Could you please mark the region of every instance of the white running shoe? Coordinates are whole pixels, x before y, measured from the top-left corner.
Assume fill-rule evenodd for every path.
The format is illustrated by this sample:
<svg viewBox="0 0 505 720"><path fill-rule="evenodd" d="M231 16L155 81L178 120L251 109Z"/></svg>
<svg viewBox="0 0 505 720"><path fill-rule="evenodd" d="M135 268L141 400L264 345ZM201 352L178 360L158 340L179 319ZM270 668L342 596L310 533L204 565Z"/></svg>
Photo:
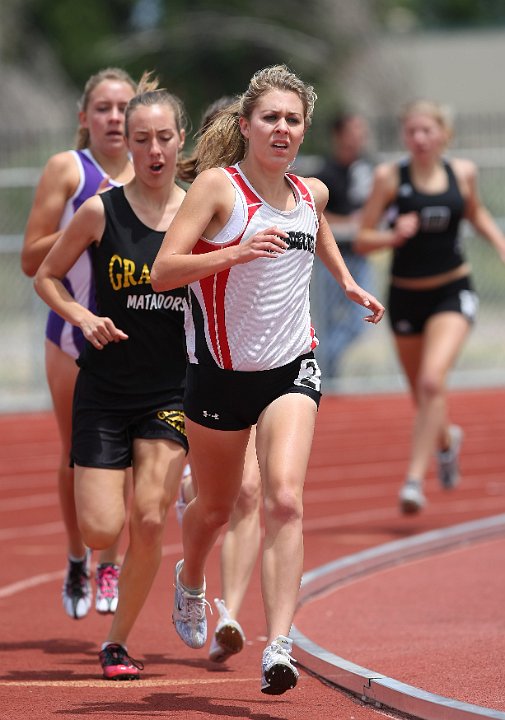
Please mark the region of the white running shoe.
<svg viewBox="0 0 505 720"><path fill-rule="evenodd" d="M179 575L183 565L183 559L176 564L175 571L175 583L174 607L172 617L176 631L185 644L190 647L196 649L200 648L205 644L207 637L206 605L210 606L205 597L205 582L200 594L192 593L183 587L179 580Z"/></svg>
<svg viewBox="0 0 505 720"><path fill-rule="evenodd" d="M291 656L292 648L292 640L286 636L279 635L270 645L266 647L263 653L262 666L261 691L266 694L279 695L296 686L299 674L293 663L296 662Z"/></svg>
<svg viewBox="0 0 505 720"><path fill-rule="evenodd" d="M240 652L243 648L245 641L245 636L239 623L230 617L229 612L225 605L224 600L215 598L214 602L219 614L220 618L214 633L212 637L209 654L210 661L221 663L226 661L231 656Z"/></svg>
<svg viewBox="0 0 505 720"><path fill-rule="evenodd" d="M438 476L441 487L445 489L451 489L457 486L460 480L459 465L459 459L460 451L464 435L463 429L459 426L452 424L449 428L450 446L446 451L437 451Z"/></svg>
<svg viewBox="0 0 505 720"><path fill-rule="evenodd" d="M92 593L90 581L90 567L91 551L87 549L84 559L80 561L76 561L68 560L67 572L62 590L62 598L63 606L68 616L74 619L82 619L87 615L90 609L92 600Z"/></svg>
<svg viewBox="0 0 505 720"><path fill-rule="evenodd" d="M97 565L95 577L96 585L95 607L96 611L102 614L115 613L118 603L118 588L120 569L119 565L111 563L101 563Z"/></svg>
<svg viewBox="0 0 505 720"><path fill-rule="evenodd" d="M407 479L400 491L399 495L400 509L403 514L416 514L426 505L426 499L423 493L422 484L420 481L412 479Z"/></svg>

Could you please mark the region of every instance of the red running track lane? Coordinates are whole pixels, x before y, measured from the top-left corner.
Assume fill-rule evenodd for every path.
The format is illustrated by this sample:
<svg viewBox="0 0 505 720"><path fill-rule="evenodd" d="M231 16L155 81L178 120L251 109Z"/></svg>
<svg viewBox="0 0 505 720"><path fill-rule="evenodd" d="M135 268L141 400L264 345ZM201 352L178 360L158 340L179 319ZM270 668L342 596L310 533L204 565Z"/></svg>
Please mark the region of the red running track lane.
<svg viewBox="0 0 505 720"><path fill-rule="evenodd" d="M505 554L505 537L500 537L459 546L375 572L363 578L353 578L350 582L312 601L297 613L296 626L315 643L325 647L336 646L340 655L365 668L435 694L498 711L505 711L504 671L503 666L505 619L503 613L503 599L505 595L505 574L502 567ZM321 617L332 631L323 632ZM355 609L359 608L359 623L355 618Z"/></svg>
<svg viewBox="0 0 505 720"><path fill-rule="evenodd" d="M106 720L118 717L155 718L168 713L183 720L209 717L296 720L322 716L347 720L368 720L387 715L303 673L297 689L273 700L259 693L259 665L265 632L257 568L240 618L249 640L244 652L223 668L210 665L205 651L191 651L180 642L171 626L172 567L180 555L180 535L173 511L169 516L162 567L149 600L130 639L129 652L147 664L141 682L118 684L101 681L97 660L98 647L105 635L110 621L92 611L84 621L72 621L64 615L60 602L65 546L55 487L59 447L54 420L50 414L0 416L0 536L2 557L0 587L0 701L0 716L14 720L29 713L38 719L96 717ZM504 471L505 389L482 391L454 392L450 398L451 411L466 433L462 456L464 479L459 490L447 493L438 488L432 471L428 479L428 507L421 516L406 519L397 514L396 497L407 462L412 414L410 401L404 394L323 398L305 492L305 569L315 568L329 561L392 540L505 511ZM362 622L362 610L351 598L341 636L337 627L330 650L353 661L353 623L358 632ZM219 549L213 550L208 571L208 599L219 593L218 573ZM441 673L433 666L433 682ZM391 654L384 653L384 662L392 662ZM430 582L428 586L436 597L437 588ZM319 631L325 636L323 614ZM407 670L406 682L416 683ZM442 630L439 641L442 647L446 639ZM478 602L472 612L480 613Z"/></svg>

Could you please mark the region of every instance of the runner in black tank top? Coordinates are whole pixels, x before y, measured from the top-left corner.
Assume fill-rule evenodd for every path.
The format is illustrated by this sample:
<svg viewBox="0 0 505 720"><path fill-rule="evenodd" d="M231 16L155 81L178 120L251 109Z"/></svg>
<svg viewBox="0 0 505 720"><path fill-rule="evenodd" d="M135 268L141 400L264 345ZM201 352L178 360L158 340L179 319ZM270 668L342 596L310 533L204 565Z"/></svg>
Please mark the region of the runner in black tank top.
<svg viewBox="0 0 505 720"><path fill-rule="evenodd" d="M183 323L184 290L180 288L165 293L152 292L151 267L165 233L185 194L175 183L178 155L184 141L183 112L179 100L165 91L148 89L149 80L144 79L144 90L129 102L125 116L125 133L136 176L128 184L85 201L41 267L36 280L36 288L52 308L81 329L88 344L79 359L80 368L74 398L72 455L74 460L77 514L87 546L101 548L116 538L125 523L124 487L127 467L132 466L134 487L129 526L130 540L120 578L119 604L99 658L104 678L112 680L138 679L143 664L130 658L126 650L128 636L145 601L159 567L166 514L176 494L188 446L182 408L185 368L185 349ZM97 300L97 315L77 303L66 291L61 279L77 254L91 248Z"/></svg>
<svg viewBox="0 0 505 720"><path fill-rule="evenodd" d="M164 237L164 232L151 230L136 216L125 197L123 188L115 188L99 196L105 207L105 229L100 244L92 247L92 258L97 298L98 314L107 316L128 335L128 341L109 344L101 350L88 343L79 360L79 365L100 380L103 390L132 396L180 391L184 384L186 365L184 322L185 287L161 293L154 293L150 281L150 269Z"/></svg>
<svg viewBox="0 0 505 720"><path fill-rule="evenodd" d="M429 195L418 190L412 183L410 175L410 164L402 163L399 167L400 180L395 205L399 214L415 212L419 215L419 230L404 244L395 248L392 269L392 274L396 277L424 277L446 272L460 266L464 260L459 234L460 224L464 214L465 204L452 169L449 163L444 160L443 165L447 175L447 188L439 193Z"/></svg>
<svg viewBox="0 0 505 720"><path fill-rule="evenodd" d="M478 301L472 286L469 266L464 257L460 237L461 221L464 217L495 247L501 259L505 261L505 237L481 202L477 191L477 169L471 161L460 159L445 160L444 155L451 129L444 111L431 101L416 101L406 108L402 120L403 137L410 156L399 166L395 163L384 164L377 168L371 195L365 207L357 248L363 252L388 247L394 249L388 307L398 355L406 376L417 411L410 457L405 482L399 492L400 510L405 513L417 513L426 503L423 486L432 455L436 452L439 482L444 489L454 488L459 482L459 455L464 429L449 422L446 404L446 383L449 372L456 361L476 315ZM389 214L389 229L378 229L380 221Z"/></svg>

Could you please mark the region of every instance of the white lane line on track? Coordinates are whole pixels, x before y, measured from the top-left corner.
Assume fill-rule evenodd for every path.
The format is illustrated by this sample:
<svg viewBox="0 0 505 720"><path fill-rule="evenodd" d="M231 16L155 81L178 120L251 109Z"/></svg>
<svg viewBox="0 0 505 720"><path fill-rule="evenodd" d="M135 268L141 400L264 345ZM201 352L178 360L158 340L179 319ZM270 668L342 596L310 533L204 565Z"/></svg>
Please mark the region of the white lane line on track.
<svg viewBox="0 0 505 720"><path fill-rule="evenodd" d="M64 576L64 571L52 571L54 572L36 575L0 588L0 599L12 596L18 593L37 586L54 581Z"/></svg>
<svg viewBox="0 0 505 720"><path fill-rule="evenodd" d="M8 585L0 587L0 599L7 598L27 590L28 589L52 582L64 578L66 570L59 570L47 573L42 573ZM163 557L182 553L182 543L176 543L169 545L163 546L162 553Z"/></svg>
<svg viewBox="0 0 505 720"><path fill-rule="evenodd" d="M381 508L352 512L337 516L328 516L304 520L304 532L330 529L338 529L346 526L361 523L365 524L373 520L396 519L404 519L397 508L390 505L386 508ZM500 511L500 504L495 496L481 499L455 500L443 505L430 507L430 513L434 515L441 515L490 510ZM505 497L503 504L505 510Z"/></svg>
<svg viewBox="0 0 505 720"><path fill-rule="evenodd" d="M21 687L91 687L113 689L127 688L130 690L137 688L141 689L147 687L152 687L208 685L249 683L250 682L258 683L258 677L238 677L230 678L227 672L226 677L218 678L201 679L197 678L189 678L158 680L149 680L141 679L129 682L113 682L106 680L70 680L48 681L0 681L0 687L8 686Z"/></svg>
<svg viewBox="0 0 505 720"><path fill-rule="evenodd" d="M304 532L308 532L329 529L337 529L356 524L363 524L367 525L372 521L397 519L401 517L396 507L389 506L385 508L360 511L339 515L327 516L304 521ZM449 504L430 509L435 514L458 513L493 510L499 510L495 497L479 499L474 499L466 501L455 501ZM13 596L30 588L51 582L64 577L64 570L48 573L43 573L24 580L0 587L0 599ZM182 543L176 543L162 547L162 553L163 557L182 553ZM62 523L48 525L50 532L58 532L53 526L58 524L58 531L63 531ZM20 537L26 537L27 533L25 529ZM0 541L2 538L2 531L0 531ZM218 545L223 541L220 537Z"/></svg>

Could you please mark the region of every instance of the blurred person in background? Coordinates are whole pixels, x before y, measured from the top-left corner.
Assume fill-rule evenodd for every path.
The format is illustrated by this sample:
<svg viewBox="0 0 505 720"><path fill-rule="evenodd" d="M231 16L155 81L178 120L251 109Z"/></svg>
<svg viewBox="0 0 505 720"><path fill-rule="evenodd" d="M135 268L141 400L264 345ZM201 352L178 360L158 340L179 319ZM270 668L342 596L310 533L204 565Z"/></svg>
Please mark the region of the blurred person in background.
<svg viewBox="0 0 505 720"><path fill-rule="evenodd" d="M361 210L369 194L373 178L374 162L368 153L369 129L366 119L359 113L341 112L334 118L331 127L331 154L326 158L322 167L314 174L328 187L329 197L324 213L346 265L357 283L373 292L373 270L367 257L355 252L354 244L359 225ZM345 351L364 331L363 308L347 300L325 266L316 258L312 287L315 309L314 315L320 343L315 352L323 377L331 378L339 376Z"/></svg>
<svg viewBox="0 0 505 720"><path fill-rule="evenodd" d="M446 395L448 374L456 362L476 317L479 302L472 284L471 268L465 257L461 236L461 222L466 219L494 247L501 261L505 263L505 237L479 198L477 168L471 160L445 157L445 153L452 135L452 122L444 108L429 100L417 100L406 106L401 117L402 138L409 155L401 161L380 164L376 169L371 194L363 210L362 223L356 246L361 253L386 248L393 249L388 302L389 318L399 360L409 385L416 410L409 462L404 483L398 493L402 513L417 513L426 505L425 478L432 456L436 451L438 479L444 489L454 488L460 480L459 460L464 430L449 421ZM390 222L387 228L380 227L385 214Z"/></svg>
<svg viewBox="0 0 505 720"><path fill-rule="evenodd" d="M73 326L81 328L86 341L78 360L80 368L74 393L71 456L75 466L75 495L78 520L87 546L101 550L117 541L126 521L127 511L124 494L128 468L132 468L133 491L129 516L129 542L120 573L118 606L99 656L104 678L111 680L136 680L144 664L128 656L127 639L145 602L160 565L164 529L168 510L176 495L188 447L182 405L186 368L186 350L184 330L185 287L178 287L166 292L153 292L149 273L166 231L186 192L176 183L179 155L185 140L185 115L182 103L146 75L126 107L124 121L126 142L136 174L127 184L89 198L76 213L39 268L34 282L37 292L48 305ZM85 250L90 249L96 295L96 312L69 294L65 282L68 271Z"/></svg>
<svg viewBox="0 0 505 720"><path fill-rule="evenodd" d="M54 245L77 210L87 198L108 188L121 185L132 178L133 170L124 138L124 119L127 103L134 96L136 84L126 72L117 68L106 68L91 76L86 83L79 104L76 150L57 153L48 160L37 187L32 208L27 222L21 258L22 271L32 278L47 254ZM74 494L74 471L70 464L72 400L78 369L76 360L84 346L84 338L81 330L63 319L54 310L50 310L46 327L45 358L47 379L61 440L61 455L58 473L58 486L61 510L67 536L68 565L62 592L63 606L69 617L82 619L88 612L92 602L90 578L90 554L84 543L77 523ZM114 612L117 606L119 569L118 541L100 553L96 573L95 609L100 613ZM91 309L95 306L90 255L86 251L68 271L64 283L67 290L80 302Z"/></svg>

